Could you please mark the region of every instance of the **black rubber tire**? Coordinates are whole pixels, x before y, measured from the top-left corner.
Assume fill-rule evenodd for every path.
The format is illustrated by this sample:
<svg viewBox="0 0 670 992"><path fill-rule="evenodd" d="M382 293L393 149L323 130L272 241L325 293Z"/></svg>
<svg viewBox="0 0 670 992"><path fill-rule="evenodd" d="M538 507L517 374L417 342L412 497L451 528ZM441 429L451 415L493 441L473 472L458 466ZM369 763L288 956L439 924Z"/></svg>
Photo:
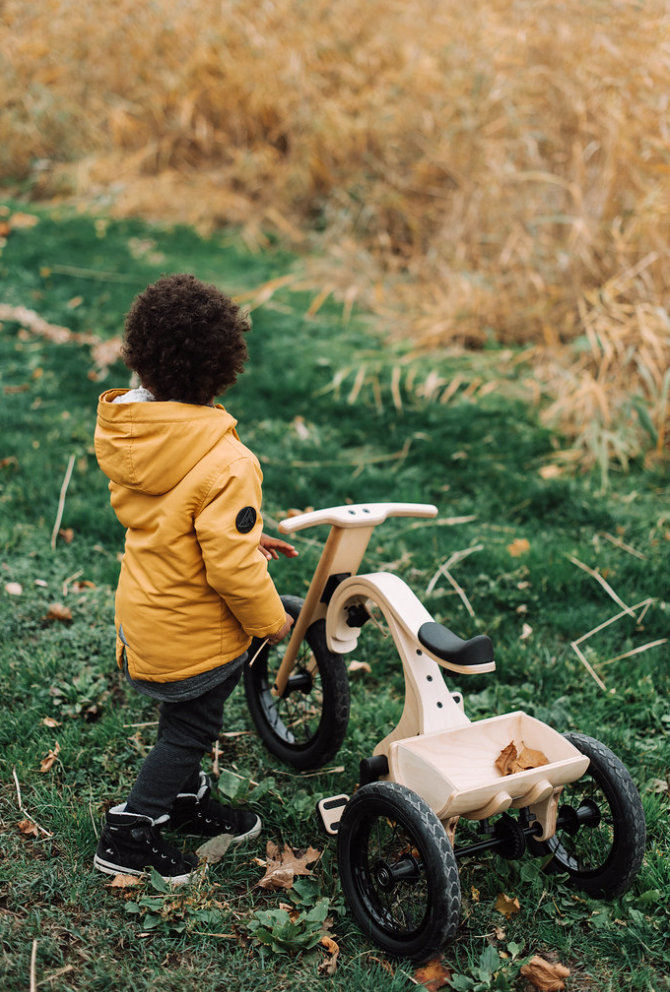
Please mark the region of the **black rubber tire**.
<svg viewBox="0 0 670 992"><path fill-rule="evenodd" d="M341 818L337 836L337 850L340 882L349 908L364 934L391 956L408 957L419 963L434 958L454 935L460 919L461 903L460 882L455 856L443 825L425 801L406 787L392 782L376 782L361 787L349 801ZM391 872L405 872L404 876L394 879Z"/></svg>
<svg viewBox="0 0 670 992"><path fill-rule="evenodd" d="M283 762L302 770L319 768L332 759L342 745L348 726L350 700L348 676L343 656L332 653L326 645L324 619L309 626L299 651L295 669L290 677L287 691L282 698L273 697L271 691L288 639L276 646L265 645L251 667L246 666L244 674L245 693L252 720L269 751ZM304 601L298 597L282 596L282 601L287 614L297 619ZM251 659L258 649L260 642L255 640L249 650Z"/></svg>
<svg viewBox="0 0 670 992"><path fill-rule="evenodd" d="M638 791L627 769L609 748L591 737L576 733L565 733L565 738L590 759L590 767L581 779L564 787L560 800L559 819L581 809L588 820L572 830L569 825L557 828L555 836L544 842L529 841L529 851L534 856L552 856L545 870L554 873L568 873L570 884L595 898L610 899L623 893L630 888L642 864L646 838L645 816ZM589 806L594 814L588 818Z"/></svg>

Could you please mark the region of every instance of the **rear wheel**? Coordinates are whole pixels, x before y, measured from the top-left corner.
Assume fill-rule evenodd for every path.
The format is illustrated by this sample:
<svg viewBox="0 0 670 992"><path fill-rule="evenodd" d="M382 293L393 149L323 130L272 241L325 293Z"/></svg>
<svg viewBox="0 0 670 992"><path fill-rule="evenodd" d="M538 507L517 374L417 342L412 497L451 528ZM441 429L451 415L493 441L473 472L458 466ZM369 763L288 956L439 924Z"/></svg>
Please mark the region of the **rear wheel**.
<svg viewBox="0 0 670 992"><path fill-rule="evenodd" d="M564 787L558 812L558 826L554 836L545 842L529 841L530 852L537 856L551 856L545 869L553 873L567 873L572 885L597 898L611 898L625 892L632 884L642 864L646 838L645 816L638 791L627 769L608 747L590 737L575 732L563 735L582 753L590 758L590 765L583 778Z"/></svg>
<svg viewBox="0 0 670 992"><path fill-rule="evenodd" d="M338 751L345 737L348 723L350 698L347 672L343 657L328 650L325 637L325 622L320 620L310 625L300 647L295 665L281 699L273 696L271 691L289 639L276 646L266 644L259 652L252 666L246 666L244 676L245 693L252 719L268 750L282 761L300 769L315 769L328 762ZM286 612L296 621L304 601L296 597L284 596L282 600ZM258 650L261 642L255 639L249 650L251 658Z"/></svg>
<svg viewBox="0 0 670 992"><path fill-rule="evenodd" d="M363 932L387 953L421 962L436 956L454 934L459 923L461 903L459 875L454 854L443 825L425 801L404 786L391 782L377 782L362 786L345 807L338 829L338 861L340 880L347 903Z"/></svg>

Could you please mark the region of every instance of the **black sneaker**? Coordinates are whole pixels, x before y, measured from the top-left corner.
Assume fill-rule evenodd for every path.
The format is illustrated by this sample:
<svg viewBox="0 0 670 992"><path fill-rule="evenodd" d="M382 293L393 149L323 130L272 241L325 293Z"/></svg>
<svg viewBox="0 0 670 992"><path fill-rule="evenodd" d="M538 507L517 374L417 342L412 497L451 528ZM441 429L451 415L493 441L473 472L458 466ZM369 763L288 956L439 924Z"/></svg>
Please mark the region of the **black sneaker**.
<svg viewBox="0 0 670 992"><path fill-rule="evenodd" d="M166 881L176 885L189 881L198 864L198 857L193 854L184 854L160 836L160 827L169 821L167 815L155 820L147 816L126 812L124 804L110 810L103 821L102 833L94 859L94 867L109 875L120 874L141 875L153 867Z"/></svg>
<svg viewBox="0 0 670 992"><path fill-rule="evenodd" d="M262 823L260 817L253 813L226 806L211 798L211 784L207 775L200 771L200 787L197 793L178 794L170 815L170 827L193 837L214 837L223 834L233 834L232 844L237 844L253 839L260 834Z"/></svg>

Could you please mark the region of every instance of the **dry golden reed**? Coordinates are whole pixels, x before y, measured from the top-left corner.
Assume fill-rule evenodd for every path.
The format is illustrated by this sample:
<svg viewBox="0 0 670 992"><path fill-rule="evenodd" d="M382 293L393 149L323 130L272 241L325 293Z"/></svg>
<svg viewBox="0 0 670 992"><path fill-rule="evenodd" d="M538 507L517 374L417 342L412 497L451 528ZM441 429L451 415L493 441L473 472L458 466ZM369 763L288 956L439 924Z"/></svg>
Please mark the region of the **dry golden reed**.
<svg viewBox="0 0 670 992"><path fill-rule="evenodd" d="M368 0L88 0L4 0L0 5L0 175L30 180L35 196L74 195L99 201L109 212L193 223L204 233L225 224L240 225L249 244L262 244L266 231L275 230L295 246L317 245L322 253L321 288L357 300L381 315L389 334L413 340L418 348L480 347L488 341L535 344L539 389L556 400L550 410L587 458L626 460L643 450L667 453L670 280L670 7L665 0Z"/></svg>

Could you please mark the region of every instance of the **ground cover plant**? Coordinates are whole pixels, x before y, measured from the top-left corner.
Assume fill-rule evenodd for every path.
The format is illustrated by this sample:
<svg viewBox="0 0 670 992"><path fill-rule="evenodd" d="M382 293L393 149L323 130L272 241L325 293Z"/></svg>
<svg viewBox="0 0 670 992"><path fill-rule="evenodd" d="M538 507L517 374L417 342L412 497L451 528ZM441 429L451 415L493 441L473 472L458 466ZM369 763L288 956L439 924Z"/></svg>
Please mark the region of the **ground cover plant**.
<svg viewBox="0 0 670 992"><path fill-rule="evenodd" d="M0 985L9 992L35 987L63 990L308 989L408 990L413 987L532 990L525 970L534 956L569 970L568 990L668 990L668 790L670 763L667 476L635 462L600 493L600 477L556 475L554 455L561 444L517 398L517 381L501 373L496 347L460 361L440 351L424 360L381 345L375 331L330 302L315 308L312 297L281 287L294 275L293 259L277 250L251 254L230 231L203 240L190 231L7 203L5 216L13 223L0 259L0 547L0 819ZM376 533L366 560L371 569L388 568L403 576L437 618L465 637L486 630L494 640L498 670L494 675L449 680L463 692L472 719L521 708L563 731L581 731L602 740L626 763L641 791L649 831L644 865L632 890L610 904L591 900L544 874L535 860L510 863L490 855L461 865L463 912L455 941L428 971L387 958L360 935L341 902L333 844L320 830L313 809L319 797L356 788L359 762L399 717L403 678L380 632L365 629L352 672L352 715L343 749L326 769L305 776L270 759L252 728L241 690L230 700L226 728L209 761L223 795L255 807L265 820L262 841L233 855L226 850L197 885L171 892L154 876L135 886L112 885L91 867L100 815L124 793L153 737L154 706L124 687L113 661L113 596L123 535L108 505L107 487L91 449L96 397L105 387L127 384L129 374L114 358L123 314L135 293L163 272L189 270L248 300L253 308L249 367L226 401L263 465L269 531L289 510L371 500L430 501L439 507L438 521L390 521ZM300 558L272 566L281 591L303 593L323 543L318 530L296 539ZM586 637L611 618L648 599L643 606Z"/></svg>

